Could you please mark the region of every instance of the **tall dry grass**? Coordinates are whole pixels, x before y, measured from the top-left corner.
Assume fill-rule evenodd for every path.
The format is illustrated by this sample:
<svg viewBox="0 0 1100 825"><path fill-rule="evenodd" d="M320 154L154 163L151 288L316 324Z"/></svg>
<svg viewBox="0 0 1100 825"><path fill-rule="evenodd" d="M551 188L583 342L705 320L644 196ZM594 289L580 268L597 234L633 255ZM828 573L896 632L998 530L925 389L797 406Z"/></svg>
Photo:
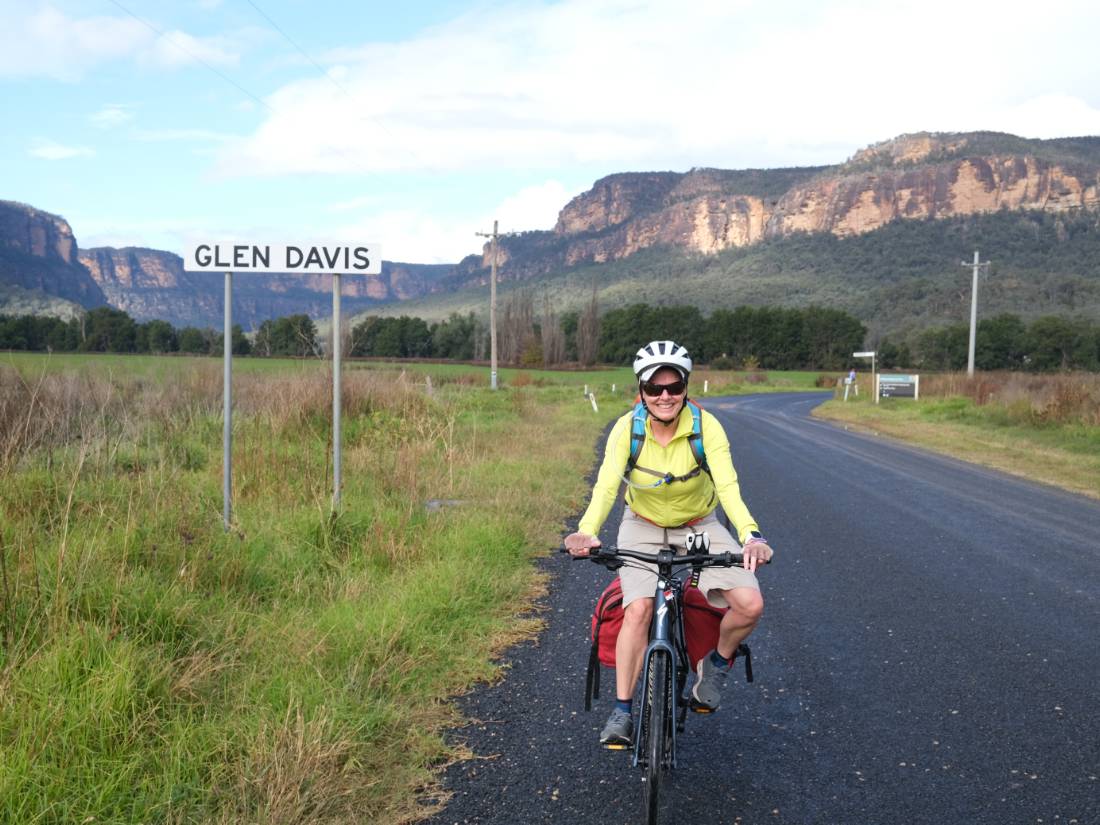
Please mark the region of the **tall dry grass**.
<svg viewBox="0 0 1100 825"><path fill-rule="evenodd" d="M197 417L216 413L221 397L220 370L197 368L182 372L169 381L134 376L73 372L50 373L27 379L12 367L0 366L0 470L9 469L35 450L56 448L82 441L89 450L137 438L150 425L190 426Z"/></svg>
<svg viewBox="0 0 1100 825"><path fill-rule="evenodd" d="M115 821L321 823L410 821L434 766L450 756L439 732L454 716L442 699L493 673L490 658L503 642L530 631L534 620L514 617L537 581L529 566L529 547L549 545L582 489L592 443L602 423L571 389L531 386L489 394L457 382L429 390L424 379L392 372L348 371L344 380L344 508L331 513L331 373L240 374L234 378L234 528L226 533L220 523L221 369L212 364L165 371L160 377L62 372L27 380L0 368L0 775L0 821L77 823ZM446 499L448 506L430 511L428 499Z"/></svg>
<svg viewBox="0 0 1100 825"><path fill-rule="evenodd" d="M11 367L0 365L0 471L11 468L36 450L58 448L82 442L88 450L139 439L149 428L173 431L190 428L201 418L220 418L223 404L223 374L219 365L201 365L175 374L170 380L121 374L62 372L27 378ZM332 372L318 371L310 374L276 375L249 373L233 377L233 413L257 419L277 434L312 420L331 418ZM357 371L342 375L342 414L353 417L384 410L400 417L423 418L429 404L422 385L403 374Z"/></svg>
<svg viewBox="0 0 1100 825"><path fill-rule="evenodd" d="M963 372L922 376L920 390L922 399L968 398L978 406L994 405L1004 408L1005 412L1022 423L1039 424L1082 424L1088 426L1100 426L1100 375L1089 373L1046 374L985 372L970 378Z"/></svg>

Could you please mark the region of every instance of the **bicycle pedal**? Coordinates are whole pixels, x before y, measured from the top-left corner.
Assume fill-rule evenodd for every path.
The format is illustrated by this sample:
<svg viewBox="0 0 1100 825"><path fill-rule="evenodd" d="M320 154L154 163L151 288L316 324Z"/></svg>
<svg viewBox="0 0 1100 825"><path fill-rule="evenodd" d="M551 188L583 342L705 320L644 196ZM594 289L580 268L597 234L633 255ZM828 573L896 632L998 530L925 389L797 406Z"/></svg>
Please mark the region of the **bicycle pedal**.
<svg viewBox="0 0 1100 825"><path fill-rule="evenodd" d="M690 705L692 711L698 714L707 715L715 713L717 709L702 705L693 699Z"/></svg>
<svg viewBox="0 0 1100 825"><path fill-rule="evenodd" d="M614 742L612 743L607 743L603 744L603 749L611 751L618 751L630 749L633 745L626 743Z"/></svg>

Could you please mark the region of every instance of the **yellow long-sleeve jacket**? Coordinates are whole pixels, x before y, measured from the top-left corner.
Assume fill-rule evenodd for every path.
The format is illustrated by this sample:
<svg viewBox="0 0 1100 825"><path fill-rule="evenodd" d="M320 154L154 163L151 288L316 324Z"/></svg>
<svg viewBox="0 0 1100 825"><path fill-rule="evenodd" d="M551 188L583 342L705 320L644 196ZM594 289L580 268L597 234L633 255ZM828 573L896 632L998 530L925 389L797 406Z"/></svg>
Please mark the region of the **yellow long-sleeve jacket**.
<svg viewBox="0 0 1100 825"><path fill-rule="evenodd" d="M650 417L645 422L646 438L629 481L641 486L627 488L626 502L635 513L661 526L676 527L707 515L720 503L734 526L739 540L743 543L758 526L741 497L738 479L731 458L728 439L722 426L706 409L701 411L702 442L711 474L701 472L691 479L649 487L657 478L638 469L642 467L676 476L687 475L698 465L687 438L692 434L692 416L686 405L681 410L675 435L668 445L662 447L653 437ZM632 411L617 420L608 437L604 456L593 491L591 501L579 524L578 531L595 537L613 507L629 457Z"/></svg>

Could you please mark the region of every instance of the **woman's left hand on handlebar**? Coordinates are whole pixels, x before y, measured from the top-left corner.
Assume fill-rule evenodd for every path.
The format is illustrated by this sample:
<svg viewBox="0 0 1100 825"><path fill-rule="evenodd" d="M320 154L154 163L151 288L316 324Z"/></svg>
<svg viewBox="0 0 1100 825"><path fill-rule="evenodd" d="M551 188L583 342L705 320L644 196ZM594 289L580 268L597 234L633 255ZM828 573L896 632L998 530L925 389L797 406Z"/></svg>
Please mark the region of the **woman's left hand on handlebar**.
<svg viewBox="0 0 1100 825"><path fill-rule="evenodd" d="M601 542L595 537L580 532L576 532L566 537L564 541L565 548L573 557L581 557L588 556L590 548L596 548L601 546Z"/></svg>
<svg viewBox="0 0 1100 825"><path fill-rule="evenodd" d="M743 561L743 567L751 572L755 572L757 566L768 562L773 555L773 551L767 543L760 539L751 539L742 547Z"/></svg>

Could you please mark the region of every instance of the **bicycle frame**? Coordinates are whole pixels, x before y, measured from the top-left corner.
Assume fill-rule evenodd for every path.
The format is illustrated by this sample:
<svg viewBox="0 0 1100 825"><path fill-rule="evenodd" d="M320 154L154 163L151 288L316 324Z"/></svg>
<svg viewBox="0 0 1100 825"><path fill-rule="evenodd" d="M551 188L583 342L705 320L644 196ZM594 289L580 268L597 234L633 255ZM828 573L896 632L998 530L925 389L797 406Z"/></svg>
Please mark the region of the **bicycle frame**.
<svg viewBox="0 0 1100 825"><path fill-rule="evenodd" d="M654 596L654 610L651 625L650 640L643 657L641 695L646 697L649 680L649 664L654 651L665 650L673 664L674 688L671 692L670 718L675 721L670 732L671 768L677 767L676 733L684 728L680 712L683 691L689 669L687 658L681 605L683 581L671 572L671 563L667 572L662 571L663 565L659 564L658 579ZM635 739L632 766L637 767L642 758L646 743L642 731L643 714L639 714L635 724ZM672 551L662 551L659 556L667 552L671 561Z"/></svg>

